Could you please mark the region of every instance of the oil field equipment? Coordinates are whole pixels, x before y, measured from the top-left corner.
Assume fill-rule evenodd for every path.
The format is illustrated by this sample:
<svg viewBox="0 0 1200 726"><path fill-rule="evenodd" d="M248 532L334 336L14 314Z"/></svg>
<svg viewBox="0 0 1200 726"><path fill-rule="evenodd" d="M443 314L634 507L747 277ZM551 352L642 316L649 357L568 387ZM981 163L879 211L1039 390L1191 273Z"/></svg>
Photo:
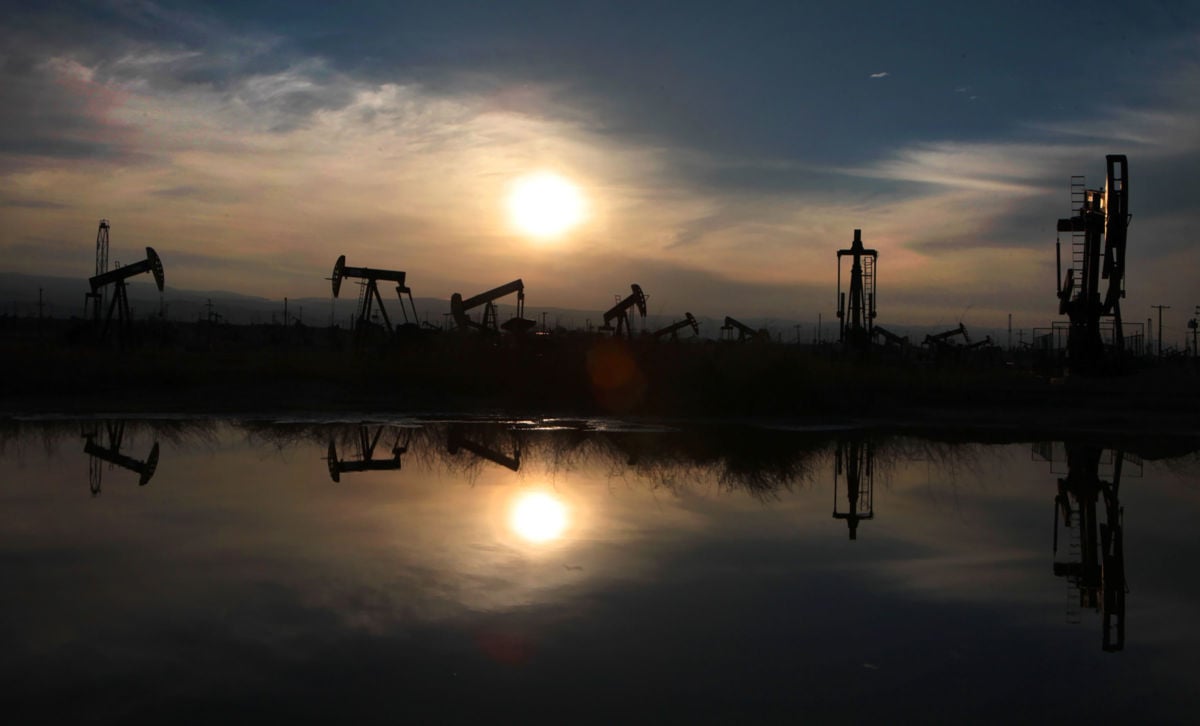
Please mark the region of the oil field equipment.
<svg viewBox="0 0 1200 726"><path fill-rule="evenodd" d="M873 321L876 317L876 274L878 251L864 247L860 229L855 229L851 248L838 250L838 312L840 331L840 342L847 347L859 350L869 349L872 336ZM842 269L842 259L845 255L852 258L848 297L841 289Z"/></svg>
<svg viewBox="0 0 1200 726"><path fill-rule="evenodd" d="M614 331L614 336L618 337L625 335L632 338L632 329L629 318L629 310L635 307L643 320L647 313L647 307L646 296L640 286L636 283L631 285L632 293L604 313L604 324L598 329L604 331Z"/></svg>
<svg viewBox="0 0 1200 726"><path fill-rule="evenodd" d="M939 350L943 350L960 346L952 341L957 336L961 336L964 342L960 345L965 345L970 342L970 338L964 324L960 322L957 327L942 332L926 335L923 345Z"/></svg>
<svg viewBox="0 0 1200 726"><path fill-rule="evenodd" d="M874 336L880 337L884 340L884 347L891 346L902 348L909 346L909 340L908 336L901 336L890 331L880 326L874 326L872 331Z"/></svg>
<svg viewBox="0 0 1200 726"><path fill-rule="evenodd" d="M159 445L156 440L145 460L138 460L121 453L125 428L125 421L106 422L107 446L103 446L96 440L101 437L98 426L94 425L83 432L85 442L84 453L89 456L89 487L93 496L100 495L104 462L133 472L139 475L138 486L143 486L149 482L155 473L159 459Z"/></svg>
<svg viewBox="0 0 1200 726"><path fill-rule="evenodd" d="M460 293L454 293L451 298L451 310L452 316L459 330L474 329L498 333L500 329L519 334L527 332L537 324L533 321L524 318L525 293L522 280L518 279L464 300ZM517 293L516 315L504 323L498 325L495 300L513 293ZM478 322L471 320L468 312L482 305L483 309L482 319Z"/></svg>
<svg viewBox="0 0 1200 726"><path fill-rule="evenodd" d="M152 273L158 290L162 292L164 288L164 272L161 259L152 247L146 247L146 259L138 262L95 275L89 279L92 301L102 298L108 285L113 286L113 294L99 337L101 341L106 340L115 316L119 341L123 346L133 341L133 323L126 290L126 280L136 275L148 272ZM106 227L101 230L106 232Z"/></svg>
<svg viewBox="0 0 1200 726"><path fill-rule="evenodd" d="M1127 230L1131 216L1128 210L1128 179L1127 160L1124 155L1106 155L1106 185L1102 190L1087 189L1082 176L1074 176L1071 181L1072 217L1058 220L1057 227L1060 237L1056 242L1059 312L1068 316L1067 362L1071 371L1086 374L1099 372L1106 367L1106 358L1120 358L1125 347L1119 301L1124 295ZM1071 233L1069 265L1063 275L1062 244L1061 235L1064 231ZM1111 354L1106 355L1105 336L1107 332ZM1101 280L1108 281L1103 291Z"/></svg>
<svg viewBox="0 0 1200 726"><path fill-rule="evenodd" d="M690 312L686 312L684 319L674 322L669 325L654 332L653 337L657 340L669 335L672 340L676 340L678 336L678 331L690 326L693 330L693 336L699 335L699 323Z"/></svg>
<svg viewBox="0 0 1200 726"><path fill-rule="evenodd" d="M873 504L873 469L874 449L871 442L857 438L846 440L839 440L835 454L834 519L846 520L850 540L856 540L858 524L862 521L874 519ZM844 508L838 497L839 481L844 474L846 485L846 500Z"/></svg>
<svg viewBox="0 0 1200 726"><path fill-rule="evenodd" d="M449 429L447 439L447 452L452 455L456 455L460 449L464 449L481 458L509 469L515 472L519 470L521 457L520 440L513 435L513 453L509 455L483 443L468 438L466 426L460 423L453 423Z"/></svg>
<svg viewBox="0 0 1200 726"><path fill-rule="evenodd" d="M340 481L341 474L354 472L400 470L401 466L401 455L407 452L409 440L407 437L404 444L400 444L400 436L398 432L391 448L391 458L374 459L375 449L384 431L385 426L379 425L372 436L367 425L360 425L357 433L358 453L358 460L338 459L337 448L333 439L329 441L326 460L331 479L336 483ZM411 428L407 435L411 438Z"/></svg>
<svg viewBox="0 0 1200 726"><path fill-rule="evenodd" d="M757 330L727 315L721 328L723 336L727 340L732 340L734 331L737 331L737 342L769 342L770 338L769 332L765 328Z"/></svg>
<svg viewBox="0 0 1200 726"><path fill-rule="evenodd" d="M96 255L95 276L99 276L108 271L109 238L110 226L108 219L100 219L96 239ZM98 326L106 290L102 288L102 290L85 293L86 302L85 306L88 310L87 317L90 317Z"/></svg>
<svg viewBox="0 0 1200 726"><path fill-rule="evenodd" d="M378 281L382 280L396 283L396 290L400 303L400 308L406 324L416 324L418 319L410 288L405 285L406 273L402 271L346 266L344 254L336 260L331 279L333 297L337 299L343 278L356 278L365 281L361 291L356 322L356 334L360 336L368 328L374 324L372 320L373 304L378 303L379 312L383 319L386 330L390 333L395 332L378 289ZM411 320L403 298L407 294L412 316Z"/></svg>
<svg viewBox="0 0 1200 726"><path fill-rule="evenodd" d="M1075 606L1101 612L1102 616L1102 649L1107 652L1122 651L1125 638L1126 584L1123 542L1123 508L1118 497L1125 455L1121 450L1111 450L1112 481L1102 481L1100 469L1104 450L1091 444L1066 443L1067 477L1058 479L1058 490L1055 500L1053 574L1067 579L1077 599ZM1059 559L1060 518L1068 540L1066 561ZM1098 508L1101 498L1103 502L1104 519L1100 522Z"/></svg>

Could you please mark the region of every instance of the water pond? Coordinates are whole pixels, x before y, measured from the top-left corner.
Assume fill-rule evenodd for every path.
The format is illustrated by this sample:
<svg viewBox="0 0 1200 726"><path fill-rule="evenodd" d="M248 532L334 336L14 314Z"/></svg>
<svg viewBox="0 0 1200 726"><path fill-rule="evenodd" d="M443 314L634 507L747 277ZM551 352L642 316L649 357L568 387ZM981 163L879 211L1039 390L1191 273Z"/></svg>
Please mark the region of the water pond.
<svg viewBox="0 0 1200 726"><path fill-rule="evenodd" d="M454 421L393 418L373 421L245 420L30 420L0 426L0 577L4 584L0 670L9 711L25 722L178 723L263 719L333 722L834 722L1075 720L1189 722L1200 703L1194 684L1200 653L1200 586L1192 568L1200 558L1200 457L1193 442L991 436L975 441L860 430L783 430L754 426L650 427L611 421L531 420Z"/></svg>

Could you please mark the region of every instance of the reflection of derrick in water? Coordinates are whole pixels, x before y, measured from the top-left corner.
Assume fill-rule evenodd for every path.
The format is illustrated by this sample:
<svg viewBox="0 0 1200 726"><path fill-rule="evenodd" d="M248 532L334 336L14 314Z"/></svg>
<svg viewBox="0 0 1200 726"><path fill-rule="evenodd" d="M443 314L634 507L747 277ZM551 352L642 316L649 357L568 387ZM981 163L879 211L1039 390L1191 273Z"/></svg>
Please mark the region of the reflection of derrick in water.
<svg viewBox="0 0 1200 726"><path fill-rule="evenodd" d="M105 422L104 427L107 437L107 446L102 446L96 441L100 436L99 424L94 424L83 432L85 443L84 451L89 457L89 487L93 496L100 495L104 462L133 472L139 475L138 486L143 486L149 482L156 470L159 457L159 445L156 440L145 460L138 460L119 452L122 446L125 427L125 421Z"/></svg>
<svg viewBox="0 0 1200 726"><path fill-rule="evenodd" d="M487 445L467 438L466 426L456 423L450 425L447 438L447 452L452 455L457 454L460 449L464 449L481 458L503 466L515 472L519 470L521 455L520 441L514 436L512 440L513 454L509 455Z"/></svg>
<svg viewBox="0 0 1200 726"><path fill-rule="evenodd" d="M1127 591L1124 567L1123 536L1123 509L1119 500L1119 487L1125 456L1123 451L1115 450L1112 455L1112 482L1100 479L1100 467L1103 450L1097 446L1081 444L1066 444L1068 476L1058 479L1058 493L1055 498L1054 552L1053 572L1056 576L1065 577L1077 596L1078 606L1103 613L1102 648L1108 652L1123 650L1125 637L1125 598ZM1067 537L1067 561L1058 561L1060 515ZM1103 497L1104 521L1099 520L1098 506Z"/></svg>
<svg viewBox="0 0 1200 726"><path fill-rule="evenodd" d="M871 442L855 438L838 442L835 455L835 494L833 518L846 520L849 532L849 540L857 539L857 528L860 521L873 519L873 469L874 449ZM841 505L838 495L839 481L844 473L846 482L846 498L845 509L838 509Z"/></svg>
<svg viewBox="0 0 1200 726"><path fill-rule="evenodd" d="M391 458L375 459L374 453L385 427L381 425L377 427L372 437L368 426L364 424L359 427L358 436L358 460L339 460L334 440L330 438L326 458L331 479L335 482L339 482L341 473L373 471L399 470L401 466L401 455L406 453L411 439L410 429L403 444L400 443L400 433L397 434L391 449Z"/></svg>

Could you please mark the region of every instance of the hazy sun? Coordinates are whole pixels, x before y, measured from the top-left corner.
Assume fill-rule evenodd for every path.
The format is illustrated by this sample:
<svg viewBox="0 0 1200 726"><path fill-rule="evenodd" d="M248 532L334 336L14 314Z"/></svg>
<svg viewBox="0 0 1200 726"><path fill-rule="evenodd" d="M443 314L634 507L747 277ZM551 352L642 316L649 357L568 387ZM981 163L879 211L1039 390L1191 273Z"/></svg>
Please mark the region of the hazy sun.
<svg viewBox="0 0 1200 726"><path fill-rule="evenodd" d="M513 185L508 201L508 207L511 219L518 229L532 237L547 238L558 236L581 222L584 214L584 201L578 188L563 177L549 172L541 172L520 178Z"/></svg>
<svg viewBox="0 0 1200 726"><path fill-rule="evenodd" d="M543 492L530 492L520 496L510 511L510 526L521 537L531 542L540 543L556 539L561 536L567 525L567 510L563 503L550 494Z"/></svg>

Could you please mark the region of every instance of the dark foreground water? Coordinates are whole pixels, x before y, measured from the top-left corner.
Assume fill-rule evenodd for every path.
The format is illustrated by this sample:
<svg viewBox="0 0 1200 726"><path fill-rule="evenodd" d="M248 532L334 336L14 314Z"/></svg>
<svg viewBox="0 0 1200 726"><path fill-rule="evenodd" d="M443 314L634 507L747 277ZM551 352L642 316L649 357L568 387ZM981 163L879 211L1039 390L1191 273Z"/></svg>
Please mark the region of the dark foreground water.
<svg viewBox="0 0 1200 726"><path fill-rule="evenodd" d="M1195 722L1200 636L1200 462L1190 443L1097 439L971 443L857 432L739 429L643 430L602 422L391 422L386 424L40 421L0 427L0 614L0 679L7 722L243 722L700 722Z"/></svg>

